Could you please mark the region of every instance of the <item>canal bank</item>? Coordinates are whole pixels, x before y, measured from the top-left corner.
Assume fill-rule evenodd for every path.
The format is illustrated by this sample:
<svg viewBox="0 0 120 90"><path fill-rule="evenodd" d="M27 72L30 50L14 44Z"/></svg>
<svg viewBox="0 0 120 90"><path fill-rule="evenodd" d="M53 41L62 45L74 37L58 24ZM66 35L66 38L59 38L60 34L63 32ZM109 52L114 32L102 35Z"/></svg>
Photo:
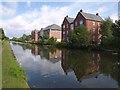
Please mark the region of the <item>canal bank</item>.
<svg viewBox="0 0 120 90"><path fill-rule="evenodd" d="M2 88L29 88L29 87L27 83L27 76L26 78L25 73L24 71L19 65L19 64L16 59L10 46L10 45L9 41L4 40L3 42L2 40Z"/></svg>

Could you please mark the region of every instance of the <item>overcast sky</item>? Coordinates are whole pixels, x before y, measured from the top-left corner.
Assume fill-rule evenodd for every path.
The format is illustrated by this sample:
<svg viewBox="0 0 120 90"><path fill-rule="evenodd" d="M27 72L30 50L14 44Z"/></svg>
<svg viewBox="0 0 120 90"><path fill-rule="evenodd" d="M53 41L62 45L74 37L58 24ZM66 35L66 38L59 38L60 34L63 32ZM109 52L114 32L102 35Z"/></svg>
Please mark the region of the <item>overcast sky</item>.
<svg viewBox="0 0 120 90"><path fill-rule="evenodd" d="M75 17L80 10L81 9L84 11L82 12L92 13L94 14L99 13L99 15L103 18L105 18L109 16L113 19L113 21L118 19L118 3L116 2L32 2L29 1L25 2L0 2L0 27L2 27L5 31L6 35L11 38L12 37L19 37L23 35L24 33L26 34L30 34L32 30L36 29L40 30L42 28L47 27L45 26L55 23L53 24L57 24L61 26L61 24L65 16L67 15L71 17L75 18Z"/></svg>

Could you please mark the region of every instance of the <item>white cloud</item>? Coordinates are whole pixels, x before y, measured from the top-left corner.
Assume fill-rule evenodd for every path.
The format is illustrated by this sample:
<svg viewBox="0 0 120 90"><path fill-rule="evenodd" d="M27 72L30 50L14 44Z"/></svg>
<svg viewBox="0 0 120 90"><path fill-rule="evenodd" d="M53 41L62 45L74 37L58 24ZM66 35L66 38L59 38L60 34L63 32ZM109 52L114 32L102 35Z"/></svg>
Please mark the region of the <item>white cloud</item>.
<svg viewBox="0 0 120 90"><path fill-rule="evenodd" d="M116 19L117 21L118 19L118 17L117 13L115 13L110 16L110 17L113 21L114 23Z"/></svg>
<svg viewBox="0 0 120 90"><path fill-rule="evenodd" d="M2 20L1 26L2 24L2 26L5 30L6 34L10 37L15 36L15 37L19 37L24 33L30 34L30 33L33 29L37 29L40 30L42 28L46 27L46 26L54 23L60 25L61 25L62 21L64 17L69 11L68 7L53 7L47 6L42 6L40 9L36 9L32 11L28 11L13 18L6 20Z"/></svg>
<svg viewBox="0 0 120 90"><path fill-rule="evenodd" d="M16 14L17 4L18 6L17 2L13 2L11 3L12 2L2 3L1 1L0 6L0 17L1 17L5 16L3 17L8 16L6 17L14 16Z"/></svg>
<svg viewBox="0 0 120 90"><path fill-rule="evenodd" d="M27 1L27 6L30 7L31 3L31 1L29 1L31 0Z"/></svg>
<svg viewBox="0 0 120 90"><path fill-rule="evenodd" d="M0 27L3 27L7 35L7 36L11 37L15 36L16 37L20 37L23 33L30 34L30 33L33 29L37 29L40 30L42 28L46 27L46 26L54 23L60 25L60 27L63 20L66 15L72 16L74 19L76 15L80 9L84 9L82 10L89 13L93 13L94 14L98 12L101 15L106 15L107 11L108 12L112 10L106 6L101 4L101 7L98 2L98 6L99 5L97 8L93 8L93 4L94 5L97 3L90 4L78 2L76 3L77 2L73 3L67 6L59 6L57 7L44 5L39 8L33 9L35 10L25 11L25 12L15 16L12 18L8 18L10 19L4 20L2 19L0 23ZM7 15L12 15L10 14L15 15L17 8L16 10L17 6L17 3L14 3L14 5L11 3L7 3L10 8L6 7L1 4L0 4L4 9L2 13L3 13ZM115 20L116 18L117 20L117 13L116 15L115 13L111 15L111 18ZM27 4L29 7L31 2L30 3L30 0ZM7 13L7 14L5 12L6 9ZM1 14L1 10L0 12Z"/></svg>
<svg viewBox="0 0 120 90"><path fill-rule="evenodd" d="M95 11L98 12L102 14L106 12L108 9L106 6L103 6L97 9L99 10Z"/></svg>

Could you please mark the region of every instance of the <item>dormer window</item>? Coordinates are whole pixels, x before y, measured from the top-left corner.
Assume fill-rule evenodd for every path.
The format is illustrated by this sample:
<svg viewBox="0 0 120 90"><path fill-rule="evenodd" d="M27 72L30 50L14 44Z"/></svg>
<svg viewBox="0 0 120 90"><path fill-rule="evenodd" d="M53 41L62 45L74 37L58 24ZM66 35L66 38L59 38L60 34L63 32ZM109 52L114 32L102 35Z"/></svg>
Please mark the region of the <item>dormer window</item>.
<svg viewBox="0 0 120 90"><path fill-rule="evenodd" d="M93 20L93 25L95 25L95 22Z"/></svg>
<svg viewBox="0 0 120 90"><path fill-rule="evenodd" d="M82 25L83 25L83 20L80 20L79 24Z"/></svg>

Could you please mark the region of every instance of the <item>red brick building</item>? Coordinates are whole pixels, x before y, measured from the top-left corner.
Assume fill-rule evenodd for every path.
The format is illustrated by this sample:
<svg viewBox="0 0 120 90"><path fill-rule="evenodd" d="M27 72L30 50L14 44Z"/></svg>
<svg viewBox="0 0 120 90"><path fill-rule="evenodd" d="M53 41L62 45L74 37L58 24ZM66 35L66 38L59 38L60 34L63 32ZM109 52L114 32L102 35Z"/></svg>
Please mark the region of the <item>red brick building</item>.
<svg viewBox="0 0 120 90"><path fill-rule="evenodd" d="M37 41L38 41L39 37L39 31L35 29L35 31L34 29L31 33L32 37L32 40Z"/></svg>
<svg viewBox="0 0 120 90"><path fill-rule="evenodd" d="M73 18L66 16L63 21L61 28L62 28L62 40L66 41L67 39L68 32L70 32L70 30L74 30L74 26L73 25L74 18Z"/></svg>
<svg viewBox="0 0 120 90"><path fill-rule="evenodd" d="M51 24L53 25L50 25L45 28L44 27L43 34L47 33L45 34L48 34L49 38L53 37L54 38L58 41L56 42L61 42L61 27L55 24Z"/></svg>
<svg viewBox="0 0 120 90"><path fill-rule="evenodd" d="M70 30L75 30L73 31L75 31L77 27L81 25L85 25L87 28L87 30L91 32L91 42L94 43L98 43L99 44L101 40L100 39L101 36L100 31L100 26L102 19L97 12L96 15L88 13L86 13L81 10L80 10L77 15L75 19L74 19L72 23L69 24L67 24L72 26L75 28L71 29L73 28L69 28L71 27L69 26L67 30L66 27L64 30L64 25L66 25L66 16L62 24L62 39L66 41L67 39L67 35Z"/></svg>

